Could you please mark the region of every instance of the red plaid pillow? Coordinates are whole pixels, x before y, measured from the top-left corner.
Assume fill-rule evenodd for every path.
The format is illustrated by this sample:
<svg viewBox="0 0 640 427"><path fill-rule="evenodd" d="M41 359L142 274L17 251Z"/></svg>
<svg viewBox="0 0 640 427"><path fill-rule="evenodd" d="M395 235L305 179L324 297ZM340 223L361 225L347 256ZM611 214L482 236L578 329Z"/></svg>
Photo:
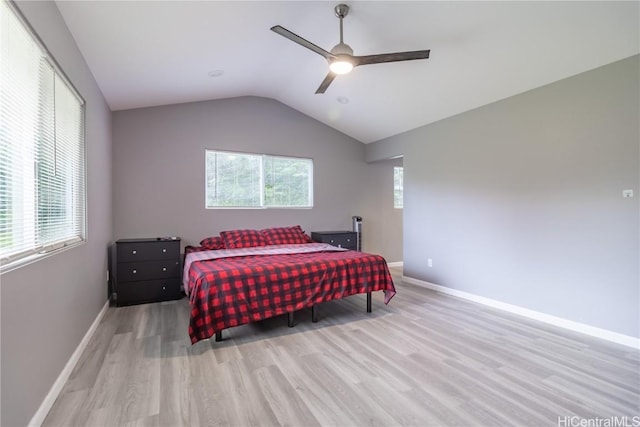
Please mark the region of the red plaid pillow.
<svg viewBox="0 0 640 427"><path fill-rule="evenodd" d="M209 250L215 250L224 249L225 247L222 238L219 236L212 236L214 237L209 237L205 239L204 239L200 242L200 246Z"/></svg>
<svg viewBox="0 0 640 427"><path fill-rule="evenodd" d="M310 243L311 239L304 232L299 225L289 227L275 227L261 230L261 232L265 237L267 243L271 245L292 244L301 244Z"/></svg>
<svg viewBox="0 0 640 427"><path fill-rule="evenodd" d="M266 246L267 242L264 236L259 230L247 229L242 229L240 230L230 230L221 232L220 235L223 241L225 248L229 249L240 248L245 248L262 246Z"/></svg>

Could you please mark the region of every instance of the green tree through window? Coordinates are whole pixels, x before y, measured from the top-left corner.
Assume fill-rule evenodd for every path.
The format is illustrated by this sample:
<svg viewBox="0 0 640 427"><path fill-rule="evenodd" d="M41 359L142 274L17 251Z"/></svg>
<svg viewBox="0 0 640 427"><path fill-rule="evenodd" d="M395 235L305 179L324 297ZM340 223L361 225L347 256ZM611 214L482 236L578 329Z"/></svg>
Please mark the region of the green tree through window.
<svg viewBox="0 0 640 427"><path fill-rule="evenodd" d="M311 159L206 150L206 208L222 208L226 207L243 208L308 208L313 206L312 188L313 172L313 164Z"/></svg>

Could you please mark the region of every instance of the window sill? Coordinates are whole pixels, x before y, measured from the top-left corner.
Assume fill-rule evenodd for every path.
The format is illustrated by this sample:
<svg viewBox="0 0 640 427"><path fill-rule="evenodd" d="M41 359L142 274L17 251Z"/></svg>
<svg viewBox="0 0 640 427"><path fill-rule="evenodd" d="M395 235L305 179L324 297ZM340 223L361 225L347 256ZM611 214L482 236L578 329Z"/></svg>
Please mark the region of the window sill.
<svg viewBox="0 0 640 427"><path fill-rule="evenodd" d="M87 240L81 240L76 242L70 243L43 253L38 253L29 255L16 260L5 263L0 264L0 275L20 268L34 263L42 259L55 255L84 244Z"/></svg>

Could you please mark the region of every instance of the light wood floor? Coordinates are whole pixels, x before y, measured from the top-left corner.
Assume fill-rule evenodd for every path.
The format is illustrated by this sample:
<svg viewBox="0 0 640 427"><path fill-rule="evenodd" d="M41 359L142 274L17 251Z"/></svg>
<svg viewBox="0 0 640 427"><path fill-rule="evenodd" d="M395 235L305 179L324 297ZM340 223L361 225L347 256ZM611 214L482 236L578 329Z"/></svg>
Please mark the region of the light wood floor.
<svg viewBox="0 0 640 427"><path fill-rule="evenodd" d="M45 421L44 426L221 426L282 425L393 426L397 425L436 426L573 426L582 421L615 417L632 425L640 424L640 357L638 351L549 326L404 283L396 276L397 294L388 306L384 306L381 293L374 294L373 313L366 314L363 294L319 306L320 321L312 324L310 310L296 313L296 326L288 329L285 316L224 331L224 342L205 341L192 346L187 336L188 300L109 309L97 331Z"/></svg>

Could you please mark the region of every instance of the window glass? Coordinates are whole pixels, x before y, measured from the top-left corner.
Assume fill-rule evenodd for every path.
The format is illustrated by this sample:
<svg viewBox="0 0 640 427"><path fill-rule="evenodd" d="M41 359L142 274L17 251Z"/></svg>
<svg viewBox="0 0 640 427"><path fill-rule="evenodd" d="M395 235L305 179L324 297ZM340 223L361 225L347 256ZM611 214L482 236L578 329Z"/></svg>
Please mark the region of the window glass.
<svg viewBox="0 0 640 427"><path fill-rule="evenodd" d="M206 155L207 199L207 207L260 207L262 203L262 161L261 156L257 155L212 151L207 151Z"/></svg>
<svg viewBox="0 0 640 427"><path fill-rule="evenodd" d="M313 168L311 159L295 158L265 155L206 150L206 208L215 208L231 207L238 208L305 208L312 207L312 184Z"/></svg>
<svg viewBox="0 0 640 427"><path fill-rule="evenodd" d="M283 157L264 156L264 169L265 183L264 187L265 195L265 205L272 207L311 207L312 160L308 159L287 158Z"/></svg>
<svg viewBox="0 0 640 427"><path fill-rule="evenodd" d="M394 208L403 208L403 167L394 167Z"/></svg>

